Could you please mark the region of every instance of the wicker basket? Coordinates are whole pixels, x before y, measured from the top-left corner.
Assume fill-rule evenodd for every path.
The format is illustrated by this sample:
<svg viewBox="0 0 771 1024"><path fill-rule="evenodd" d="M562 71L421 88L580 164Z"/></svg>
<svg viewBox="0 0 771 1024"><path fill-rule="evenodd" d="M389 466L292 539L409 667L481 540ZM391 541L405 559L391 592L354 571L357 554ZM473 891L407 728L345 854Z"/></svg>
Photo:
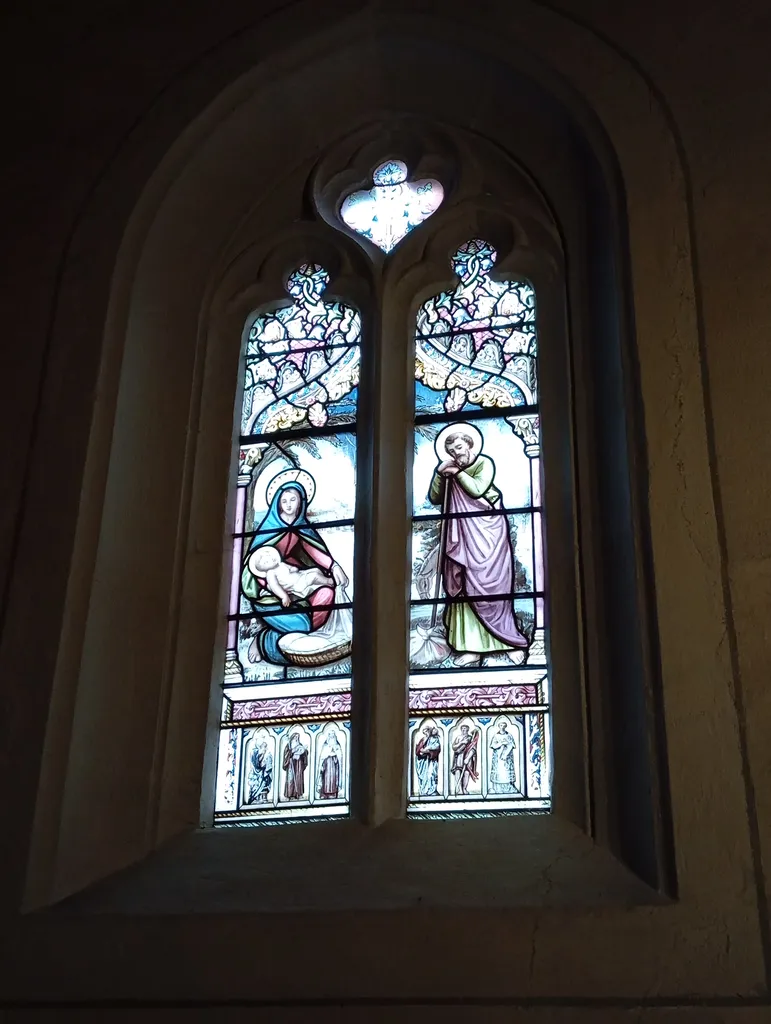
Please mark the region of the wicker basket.
<svg viewBox="0 0 771 1024"><path fill-rule="evenodd" d="M288 663L301 667L319 667L344 658L351 654L352 644L350 640L343 644L325 651L312 654L300 654L282 651Z"/></svg>

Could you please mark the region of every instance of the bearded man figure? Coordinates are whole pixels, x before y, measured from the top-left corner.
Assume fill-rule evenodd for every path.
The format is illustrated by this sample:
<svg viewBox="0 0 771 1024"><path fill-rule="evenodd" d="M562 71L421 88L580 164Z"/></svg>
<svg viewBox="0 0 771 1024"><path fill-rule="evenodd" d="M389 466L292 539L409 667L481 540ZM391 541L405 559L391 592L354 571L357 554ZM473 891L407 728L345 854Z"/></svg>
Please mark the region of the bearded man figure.
<svg viewBox="0 0 771 1024"><path fill-rule="evenodd" d="M520 631L515 620L512 597L514 574L514 557L506 514L500 512L503 497L494 482L495 466L492 460L481 453L482 439L480 432L469 424L460 424L444 430L437 440L437 450L442 442L448 459L439 463L434 472L429 491L429 501L450 515L444 522L439 557L443 584L447 597L460 599L447 602L444 614L448 643L457 654L456 665L469 667L481 664L483 657L504 653L516 664L524 663L528 641Z"/></svg>

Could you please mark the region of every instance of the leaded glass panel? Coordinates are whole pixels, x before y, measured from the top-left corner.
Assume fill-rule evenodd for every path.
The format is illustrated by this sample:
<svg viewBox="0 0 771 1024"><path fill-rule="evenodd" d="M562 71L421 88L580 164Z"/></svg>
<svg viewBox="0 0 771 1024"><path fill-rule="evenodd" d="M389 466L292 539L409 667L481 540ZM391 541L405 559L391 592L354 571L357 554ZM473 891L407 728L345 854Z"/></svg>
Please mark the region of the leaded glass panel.
<svg viewBox="0 0 771 1024"><path fill-rule="evenodd" d="M289 276L286 287L292 302L256 317L249 327L245 355L238 480L233 527L227 649L223 680L224 695L214 822L252 822L338 816L348 814L353 603L354 522L356 502L356 422L361 322L357 311L343 303L326 301L323 295L329 276L321 266L306 263Z"/></svg>
<svg viewBox="0 0 771 1024"><path fill-rule="evenodd" d="M357 191L347 196L341 206L340 217L352 230L370 240L387 254L411 231L428 218L439 208L444 196L442 185L436 179L425 179L409 182L406 164L399 160L390 160L377 167L373 173L373 188Z"/></svg>
<svg viewBox="0 0 771 1024"><path fill-rule="evenodd" d="M451 259L459 284L427 300L418 311L416 335L411 614L410 623L410 763L407 806L411 814L492 813L547 809L550 795L549 680L544 640L545 582L542 542L536 311L534 288L526 281L496 281L490 274L497 256L491 244L475 238L461 246Z"/></svg>

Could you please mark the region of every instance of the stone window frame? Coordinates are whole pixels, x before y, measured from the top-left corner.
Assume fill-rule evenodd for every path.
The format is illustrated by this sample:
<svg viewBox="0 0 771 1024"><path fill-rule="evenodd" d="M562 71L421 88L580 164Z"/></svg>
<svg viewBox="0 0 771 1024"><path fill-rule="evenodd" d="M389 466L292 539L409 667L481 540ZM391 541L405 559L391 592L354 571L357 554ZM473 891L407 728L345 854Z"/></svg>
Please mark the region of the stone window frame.
<svg viewBox="0 0 771 1024"><path fill-rule="evenodd" d="M560 567L548 602L562 634L551 657L556 660L557 728L564 740L555 760L555 810L580 827L589 828L583 727L584 685L578 619L579 589L575 555L577 533L570 434L572 398L567 372L548 372L550 363L567 368L570 361L562 245L552 214L535 185L511 158L475 135L393 116L355 132L328 149L307 186L323 222L303 221L280 233L278 240L258 236L263 209L258 205L240 234L251 243L227 268L214 293L206 315L212 366L204 384L200 434L213 437L212 446L226 452L225 423L206 416L214 391L232 394L237 340L245 337L245 325L281 296L287 272L304 261L318 262L332 273L325 295L358 307L363 315L360 440L358 540L365 554L357 558L357 608L353 705L352 814L374 826L405 815L407 714L406 707L410 524L411 477L414 327L418 306L426 297L453 284L448 257L461 242L480 235L493 242L499 254L493 273L502 278L528 278L536 289L539 312L541 402L546 406L545 462L555 468L546 471L546 550ZM353 188L366 187L374 167L384 159L409 157L413 176L437 176L446 188L445 202L427 223L411 233L387 259L376 246L355 236L338 218L339 201ZM202 795L202 825L213 824L212 787L207 784ZM218 733L209 736L206 775L209 782L218 750ZM221 703L221 687L214 684L210 715L213 720ZM223 653L216 644L212 674L216 681ZM223 565L223 601L229 582L230 554ZM372 612L374 606L387 609L378 619Z"/></svg>
<svg viewBox="0 0 771 1024"><path fill-rule="evenodd" d="M629 259L623 286L634 302L632 362L638 363L647 456L638 469L651 523L650 549L667 742L659 764L670 785L677 900L661 895L608 851L556 816L535 819L513 845L503 845L499 822L485 823L487 876L476 893L465 892L469 850L446 831L419 851L424 871L405 882L398 876L406 858L398 825L344 838L318 826L314 855L338 880L320 907L298 868L308 850L285 850L295 865L292 914L272 914L274 946L261 948L260 989L238 969L228 994L256 998L328 994L413 995L592 997L602 983L597 948L625 950L625 972L613 991L623 998L688 990L723 995L752 992L762 976L757 908L744 878L752 871L738 752L720 732L734 719L724 655L705 652L703 637L720 622L719 556L711 491L686 188L672 128L641 75L599 39L554 12L523 2L517 41L491 37L475 12L457 12L440 26L430 21L432 48L467 53L473 46L527 94L529 75L572 114L613 187ZM144 406L143 441L153 430L153 401L139 385L176 367L166 352L135 345L140 327L159 337L148 281L174 273L158 262L173 223L178 249L198 239L191 218L191 155L204 173L215 167L209 136L242 106L265 103L286 76L297 86L309 60L343 48L366 82L366 49L403 54L405 37L417 51L420 16L396 6L382 22L376 12L352 19L330 4L329 33L284 52L288 22L270 18L257 33L264 62L223 96L179 140L154 176L150 173L182 118L217 77L209 68L200 93L176 91L145 124L94 195L73 237L61 283L38 434L45 439L71 407L61 379L87 388L100 365L99 402L78 415L61 464L53 471L35 450L0 665L4 678L19 676L37 634L25 619L48 511L47 491L61 481L62 516L49 536L49 585L43 609L57 627L35 666L49 680L19 712L27 727L10 733L3 752L20 779L12 808L29 843L10 867L12 901L26 875L26 908L44 907L115 869L131 864L188 827L200 784L200 760L185 743L184 693L169 672L173 645L148 621L142 657L155 659L150 677L137 665L135 703L147 677L159 692L147 791L124 816L110 818L89 861L74 857L99 789L88 762L104 751L131 754L132 730L123 723L101 748L82 744L99 711L100 678L87 663L100 639L94 568L109 549L110 504L128 493L114 474L133 457L123 416ZM127 984L104 948L107 933L142 942L145 954L130 980L132 994L186 991L202 998L222 992L223 951L247 948L267 889L255 875L254 836L235 829L229 836L208 831L171 844L132 871L67 902L57 914L28 914L16 930L10 966L19 992L42 991L60 999L98 990L119 997ZM168 610L174 636L186 630L195 664L195 626L212 618L196 599L219 574L221 558L175 520L163 527L179 538L168 566L156 540L134 556L159 559L150 597ZM187 453L196 413L195 386L206 372L205 345L199 329L177 388L191 412L159 446ZM451 943L455 928L481 926L501 953L480 972L464 975ZM441 963L416 980L412 974L419 922L440 926ZM215 55L223 83L252 64L256 37L247 34ZM298 984L281 960L280 949L299 930L319 956ZM54 936L81 937L76 960L65 951L54 969L39 953ZM181 497L195 505L195 479L168 459L163 467ZM190 955L183 968L159 966L161 948L183 942ZM417 105L440 104L442 67L437 66ZM678 676L698 672L704 683L700 705L678 686ZM373 859L373 874L363 882L349 855L357 847ZM669 956L674 933L695 944L686 958ZM293 830L274 829L259 838L265 850ZM718 808L705 800L720 778L725 796ZM484 135L484 112L468 111L466 121ZM219 456L202 445L196 451L195 468ZM128 914L120 924L104 924L104 910ZM513 917L500 915L502 878ZM180 295L161 318L185 314ZM362 927L368 934L366 961L356 950ZM713 826L704 836L699 817L708 806ZM559 146L555 150L547 174L559 178ZM209 891L205 900L191 904L190 886ZM626 82L626 89L606 89L607 80ZM512 850L523 870L512 878ZM331 925L336 948L323 949ZM688 594L687 626L678 624ZM419 909L430 882L430 908ZM608 844L624 845L624 828ZM387 978L376 966L391 959ZM433 870L440 850L446 867ZM568 949L573 970L563 970Z"/></svg>

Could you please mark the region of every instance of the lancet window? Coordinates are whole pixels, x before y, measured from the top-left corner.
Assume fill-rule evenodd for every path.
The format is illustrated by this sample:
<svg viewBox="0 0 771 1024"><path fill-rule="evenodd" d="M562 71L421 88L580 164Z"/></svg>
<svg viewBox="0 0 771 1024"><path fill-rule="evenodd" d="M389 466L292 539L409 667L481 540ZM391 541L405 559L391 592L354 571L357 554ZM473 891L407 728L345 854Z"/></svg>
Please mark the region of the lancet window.
<svg viewBox="0 0 771 1024"><path fill-rule="evenodd" d="M244 380L232 554L228 629L215 816L216 821L283 819L338 816L348 814L353 598L354 523L356 496L356 431L361 323L359 313L350 306L323 298L329 275L322 266L305 263L288 276L287 287L292 303L257 316L249 327L243 366Z"/></svg>
<svg viewBox="0 0 771 1024"><path fill-rule="evenodd" d="M550 692L545 639L546 611L539 420L537 303L534 289L526 279L502 279L494 273L497 251L485 238L473 237L449 254L456 284L421 303L414 326L414 432L411 578L409 595L408 724L406 770L407 814L425 817L547 811L550 799ZM304 263L286 277L287 299L255 313L248 326L243 365L243 384L216 799L215 823L257 823L347 816L350 812L352 730L367 727L351 720L351 687L371 684L352 675L357 615L372 614L367 595L354 594L359 376L363 320L353 304L325 298L330 273L318 263ZM388 255L441 207L445 189L434 177L409 180L406 163L390 159L373 170L372 186L341 197L338 217L351 230Z"/></svg>
<svg viewBox="0 0 771 1024"><path fill-rule="evenodd" d="M412 577L409 694L410 724L409 808L413 814L548 807L550 779L546 770L549 690L544 639L544 578L541 506L536 310L534 291L527 281L498 281L489 276L497 257L492 245L481 239L470 239L451 256L458 282L456 287L428 299L418 311L415 339L415 430L413 476Z"/></svg>

